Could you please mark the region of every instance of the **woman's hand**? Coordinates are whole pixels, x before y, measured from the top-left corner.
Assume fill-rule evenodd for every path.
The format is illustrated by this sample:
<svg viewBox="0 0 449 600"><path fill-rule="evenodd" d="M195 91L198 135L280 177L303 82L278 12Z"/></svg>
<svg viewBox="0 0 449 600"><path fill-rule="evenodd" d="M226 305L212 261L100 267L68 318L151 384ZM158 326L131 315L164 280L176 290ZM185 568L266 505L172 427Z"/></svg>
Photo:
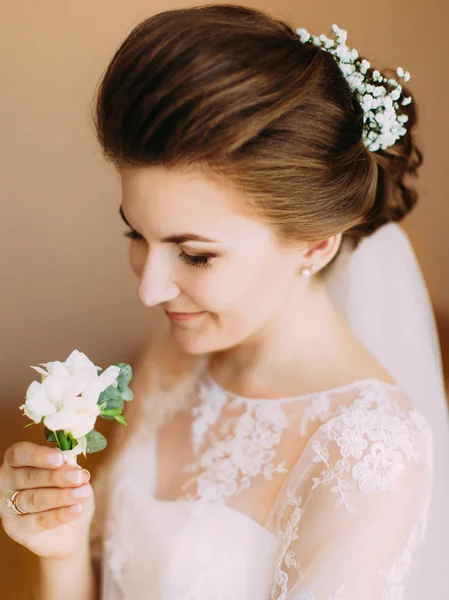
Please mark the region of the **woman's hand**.
<svg viewBox="0 0 449 600"><path fill-rule="evenodd" d="M88 543L89 530L95 506L93 489L89 483L90 475L86 470L68 465L51 464L48 459L63 455L58 449L25 441L13 444L5 452L0 471L0 517L4 530L9 537L39 556L61 558L69 557L79 548ZM13 508L7 506L7 501L17 489L21 491L16 498L20 510L30 513L25 515L16 514ZM88 492L88 497L74 497L73 493L84 491ZM80 476L82 480L74 481L71 478Z"/></svg>

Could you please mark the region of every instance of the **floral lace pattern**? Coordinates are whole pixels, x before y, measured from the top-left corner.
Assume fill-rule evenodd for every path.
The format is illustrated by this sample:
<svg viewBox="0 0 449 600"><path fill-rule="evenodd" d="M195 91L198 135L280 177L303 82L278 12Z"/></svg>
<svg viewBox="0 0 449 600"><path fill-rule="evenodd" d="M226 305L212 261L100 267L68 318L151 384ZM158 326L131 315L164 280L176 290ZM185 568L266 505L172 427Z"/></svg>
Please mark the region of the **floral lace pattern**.
<svg viewBox="0 0 449 600"><path fill-rule="evenodd" d="M307 427L310 422L315 422L318 420L322 423L331 416L330 400L329 395L325 393L322 393L313 398L310 406L305 409L301 422L299 432L301 436L305 435Z"/></svg>
<svg viewBox="0 0 449 600"><path fill-rule="evenodd" d="M286 426L286 416L277 401L267 402L262 401L246 404L244 413L236 419L225 420L220 429L221 439L211 436L211 446L204 451L197 460L184 467L185 472L196 473L182 485L183 491L196 482L197 486L196 494L182 496L190 499L202 499L216 501L224 501L227 497L239 494L250 487L252 478L262 474L268 480L272 479L274 473L286 473L285 460L280 461L276 466L273 461L282 433ZM195 453L199 455L200 448L212 424L216 422L225 404L232 409L246 403L238 397L229 402L222 390L210 390L201 386L199 406L193 408L195 418L192 426L193 446Z"/></svg>
<svg viewBox="0 0 449 600"><path fill-rule="evenodd" d="M393 490L397 480L404 469L404 459L419 458L420 454L413 443L411 427L401 418L386 411L385 400L373 395L372 390L363 390L360 395L350 407L341 407L339 415L324 424L323 428L330 440L334 440L340 449L341 457L334 465L329 464L329 452L326 445L322 445L318 440L313 440L312 447L316 454L312 462L322 462L325 466L321 478L313 478L313 489L321 484L328 485L333 484L331 492L337 494L336 506L344 505L349 512L356 513L351 492L352 484L345 475L350 472L362 492L384 491ZM358 459L357 463L351 468L350 458ZM377 403L375 409L370 406L373 402Z"/></svg>
<svg viewBox="0 0 449 600"><path fill-rule="evenodd" d="M333 417L321 427L325 440L312 440L313 463L325 465L319 477L312 477L313 483L310 494L319 486L330 486L330 492L336 495L335 506L343 506L348 513L354 515L358 512L352 492L355 484L364 495L376 492L388 492L395 489L408 461L425 461L433 479L433 440L431 430L427 422L415 408L405 414L394 405L381 387L374 389L370 386L361 390L357 398L349 406L339 405ZM294 542L299 539L299 524L304 511L302 496L296 496L288 487L286 506L290 512L286 523L280 530L282 545L276 570L275 582L271 595L271 600L285 600L291 588L288 571L292 569L295 573L295 585L303 580L304 574L294 551ZM410 567L412 554L418 542L424 538L430 503L432 486L429 486L428 494L403 547L397 553L395 559L388 569L379 569L384 591L381 600L401 600L404 590L403 580ZM319 418L321 413L317 406L328 412L327 403L320 399L320 403L309 412ZM301 592L297 600L318 600L311 590ZM344 584L331 596L326 596L331 600L343 600Z"/></svg>
<svg viewBox="0 0 449 600"><path fill-rule="evenodd" d="M365 497L393 498L411 464L421 464L425 458L430 471L433 463L433 442L431 430L421 413L406 403L404 407L382 382L367 379L309 396L292 405L279 400L250 400L234 395L229 396L218 386L206 384L193 389L194 378L189 378L185 387L178 387L173 395L167 391L152 395L146 407L149 429L143 419L134 440L135 453L118 465L119 477L112 477L113 500L102 550L109 574L110 586L103 600L118 600L129 593L128 586L140 593L145 577L145 563L152 565L153 597L170 600L258 600L262 597L272 600L358 600L362 596L353 594L354 583L351 572L328 576L329 556L341 556L338 546L342 541L341 531L333 538L327 532L327 524L354 523L357 518L366 523L365 517L358 516ZM195 460L182 467L189 476L178 499L154 502L154 511L146 513L147 492L152 486L132 486L146 469L151 479L157 469L157 454L147 453L157 445L145 445L146 436L170 419L179 409L191 412L191 446ZM428 484L426 501L412 512L413 522L401 539L388 562L373 561L370 573L382 588L375 600L401 600L404 592L404 577L410 569L411 560L418 542L424 539L432 489ZM309 515L317 496L329 512L318 516L326 525L321 541L337 543L336 552L322 557L317 546L311 559L315 573L311 576L301 543L306 532ZM260 490L264 493L269 481L274 480L273 495L276 499L267 520L259 522L236 508L222 511L216 503L228 504L229 498L249 489L258 476L256 495L243 498L241 505L253 506ZM297 435L296 462L288 467L283 454ZM138 547L144 551L143 560L137 567L131 549L140 533ZM256 590L252 582L259 574L264 584ZM194 405L182 391L194 389ZM293 434L286 444L281 444L286 428ZM254 565L251 578L245 564ZM145 521L146 528L137 522L136 515ZM229 573L233 573L235 579L224 582ZM209 502L213 503L214 513L208 511ZM366 551L368 542L356 551ZM194 501L192 505L175 500Z"/></svg>

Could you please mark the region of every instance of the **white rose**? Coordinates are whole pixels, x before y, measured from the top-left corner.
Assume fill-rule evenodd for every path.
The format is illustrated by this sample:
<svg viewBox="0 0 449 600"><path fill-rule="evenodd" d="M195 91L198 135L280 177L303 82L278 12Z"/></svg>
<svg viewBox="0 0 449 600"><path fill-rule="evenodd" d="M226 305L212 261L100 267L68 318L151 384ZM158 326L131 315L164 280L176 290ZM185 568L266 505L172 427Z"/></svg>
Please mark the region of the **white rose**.
<svg viewBox="0 0 449 600"><path fill-rule="evenodd" d="M47 372L39 367L31 367L45 377L41 383L34 381L29 387L26 393L26 402L20 407L30 419L37 423L43 421L46 427L53 431L63 430L76 438L80 438L94 429L95 422L100 410L97 403L99 396L106 388L115 383L121 369L116 366L111 366L98 376L99 367L95 366L86 355L75 349L65 362L55 361L41 364L47 368Z"/></svg>

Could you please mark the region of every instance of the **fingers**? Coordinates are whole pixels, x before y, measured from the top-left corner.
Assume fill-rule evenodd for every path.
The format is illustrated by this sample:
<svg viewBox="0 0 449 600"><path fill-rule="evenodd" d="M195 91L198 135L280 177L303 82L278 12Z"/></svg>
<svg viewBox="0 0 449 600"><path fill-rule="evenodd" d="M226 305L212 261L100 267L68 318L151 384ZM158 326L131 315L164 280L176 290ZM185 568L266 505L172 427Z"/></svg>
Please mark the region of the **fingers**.
<svg viewBox="0 0 449 600"><path fill-rule="evenodd" d="M52 468L56 469L62 466L63 462L63 453L57 449L50 448L27 441L22 441L14 444L7 449L4 456L5 463L12 467L21 467L30 466L38 468L43 468L47 469ZM51 460L55 461L59 456L59 464L56 462L51 462Z"/></svg>
<svg viewBox="0 0 449 600"><path fill-rule="evenodd" d="M16 515L14 518L20 519L20 522L24 529L30 534L40 533L45 530L50 530L75 520L80 517L80 516L86 507L84 505L86 501L78 501L78 503L67 506L56 508L42 512L35 513L31 513L27 515ZM21 492L20 497L23 492Z"/></svg>
<svg viewBox="0 0 449 600"><path fill-rule="evenodd" d="M27 513L38 513L72 505L85 501L92 493L92 489L89 483L80 487L71 489L50 488L48 489L43 488L39 489L21 490L16 498L16 502L21 510Z"/></svg>
<svg viewBox="0 0 449 600"><path fill-rule="evenodd" d="M30 467L16 467L11 470L8 477L8 484L11 489L16 490L24 490L34 488L57 487L67 487L80 485L86 483L90 480L90 474L86 469L82 469L66 465L62 469L54 469Z"/></svg>

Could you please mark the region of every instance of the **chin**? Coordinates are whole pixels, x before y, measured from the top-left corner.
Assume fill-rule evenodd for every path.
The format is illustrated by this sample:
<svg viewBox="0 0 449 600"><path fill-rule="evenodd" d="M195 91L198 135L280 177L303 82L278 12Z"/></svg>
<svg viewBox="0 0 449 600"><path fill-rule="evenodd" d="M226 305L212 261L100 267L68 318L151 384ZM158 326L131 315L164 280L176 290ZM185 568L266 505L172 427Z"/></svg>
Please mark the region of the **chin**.
<svg viewBox="0 0 449 600"><path fill-rule="evenodd" d="M171 333L173 338L182 349L185 352L192 355L198 355L207 353L211 351L210 344L205 337L195 331L191 331L178 326L174 324L171 324Z"/></svg>
<svg viewBox="0 0 449 600"><path fill-rule="evenodd" d="M227 350L238 345L241 341L240 339L230 342L219 343L218 336L199 332L178 328L172 325L171 330L172 336L185 353L192 355L202 355Z"/></svg>
<svg viewBox="0 0 449 600"><path fill-rule="evenodd" d="M217 336L206 332L191 330L188 328L179 327L174 324L171 324L171 335L178 345L185 352L192 355L198 355L207 354L226 349L231 347L235 344L221 344L217 343Z"/></svg>

